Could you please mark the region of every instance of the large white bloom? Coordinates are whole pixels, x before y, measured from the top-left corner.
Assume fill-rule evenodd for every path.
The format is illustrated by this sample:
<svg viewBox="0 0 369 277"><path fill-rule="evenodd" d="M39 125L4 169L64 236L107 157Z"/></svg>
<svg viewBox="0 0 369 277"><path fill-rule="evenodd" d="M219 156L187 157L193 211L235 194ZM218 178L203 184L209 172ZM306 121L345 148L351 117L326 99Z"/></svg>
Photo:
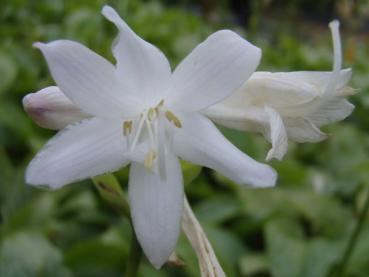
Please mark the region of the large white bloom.
<svg viewBox="0 0 369 277"><path fill-rule="evenodd" d="M269 72L255 72L243 85L237 92L225 100L211 107L204 112L211 119L224 126L236 129L261 133L272 143L272 147L268 153L267 160L273 158L282 159L287 150L288 139L297 142L317 142L326 138L325 134L319 130L321 126L344 119L351 113L354 106L344 99L354 91L347 84L351 77L351 69L341 69L341 47L339 33L339 24L336 20L329 24L332 32L334 51L334 63L332 72L305 71L273 73Z"/></svg>
<svg viewBox="0 0 369 277"><path fill-rule="evenodd" d="M83 112L75 114L74 119L90 118L70 124L49 141L31 162L26 173L26 182L33 185L44 185L55 189L72 182L116 170L130 163L129 197L134 228L139 241L146 255L154 266L158 268L165 262L175 247L179 232L184 199L182 175L178 157L217 170L237 183L265 187L275 185L276 172L268 166L255 161L240 151L224 138L209 119L198 112L224 99L241 86L257 67L261 55L260 50L232 32L225 30L216 32L193 50L172 73L168 61L159 50L136 35L111 7L105 6L102 12L105 17L116 25L119 30L119 35L113 46L113 53L117 62L116 66L80 44L66 40L34 44L43 52L57 85L69 100L61 100L58 87L46 88L41 94L52 92L57 107L76 106ZM31 95L24 99L24 106L34 107L27 112L37 112L39 100ZM45 118L45 114L41 108L40 117Z"/></svg>

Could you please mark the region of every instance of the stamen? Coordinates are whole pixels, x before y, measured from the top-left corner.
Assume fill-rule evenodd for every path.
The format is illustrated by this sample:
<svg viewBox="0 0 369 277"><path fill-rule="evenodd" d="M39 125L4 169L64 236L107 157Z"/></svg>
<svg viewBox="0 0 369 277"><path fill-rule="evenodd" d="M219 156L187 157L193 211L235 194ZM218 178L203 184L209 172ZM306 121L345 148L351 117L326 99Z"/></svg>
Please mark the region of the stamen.
<svg viewBox="0 0 369 277"><path fill-rule="evenodd" d="M147 113L147 117L151 122L154 118L154 117L157 113L157 112L154 108L150 108Z"/></svg>
<svg viewBox="0 0 369 277"><path fill-rule="evenodd" d="M172 122L177 128L181 128L182 126L181 122L180 121L171 111L167 110L165 113L166 118L167 116L168 121Z"/></svg>
<svg viewBox="0 0 369 277"><path fill-rule="evenodd" d="M153 163L156 158L156 152L153 150L152 150L148 152L145 157L144 164L145 168L149 169L150 171L153 167Z"/></svg>
<svg viewBox="0 0 369 277"><path fill-rule="evenodd" d="M144 122L145 122L146 115L147 114L143 113L140 118L139 124L136 131L134 139L131 145L130 150L133 150L135 147L137 143L143 127Z"/></svg>
<svg viewBox="0 0 369 277"><path fill-rule="evenodd" d="M150 121L146 118L145 119L146 127L147 129L150 141L150 145L152 149L153 148L155 147L155 141L153 132Z"/></svg>
<svg viewBox="0 0 369 277"><path fill-rule="evenodd" d="M157 125L158 133L158 142L161 142L159 143L158 144L158 160L157 162L158 166L158 170L160 178L163 182L166 178L166 168L165 151L166 139L165 130L163 124L165 122L158 122L158 127Z"/></svg>
<svg viewBox="0 0 369 277"><path fill-rule="evenodd" d="M123 132L124 136L127 136L131 134L132 130L132 123L133 125L132 121L125 121L123 124Z"/></svg>
<svg viewBox="0 0 369 277"><path fill-rule="evenodd" d="M162 99L157 105L154 109L158 117L159 113L159 109L164 105L164 100Z"/></svg>
<svg viewBox="0 0 369 277"><path fill-rule="evenodd" d="M159 108L163 106L164 104L164 99L162 99L158 104L156 107L157 108Z"/></svg>

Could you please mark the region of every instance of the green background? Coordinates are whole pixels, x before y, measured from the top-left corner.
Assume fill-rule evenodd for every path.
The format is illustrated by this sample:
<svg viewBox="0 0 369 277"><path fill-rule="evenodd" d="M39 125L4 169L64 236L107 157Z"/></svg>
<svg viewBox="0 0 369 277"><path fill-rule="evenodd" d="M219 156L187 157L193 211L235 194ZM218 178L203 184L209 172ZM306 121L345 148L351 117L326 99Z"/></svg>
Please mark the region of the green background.
<svg viewBox="0 0 369 277"><path fill-rule="evenodd" d="M123 276L131 238L130 224L101 199L91 181L87 180L53 191L25 186L24 171L29 161L54 132L41 129L28 118L22 109L21 100L26 94L54 84L40 52L32 48L32 42L65 38L82 42L98 53L113 61L110 46L116 34L115 27L101 16L100 11L104 4L111 4L140 36L161 48L174 66L189 53L191 49L215 30L227 28L238 32L263 50L263 57L259 70L280 71L307 70L330 70L332 66L332 50L328 22L334 18L341 18L344 55L344 66L353 68L352 86L360 92L349 100L357 106L354 112L347 120L323 128L329 135L328 139L318 144L289 144L289 151L284 160L271 162L279 174L278 187L271 189L249 189L238 186L213 171L205 169L198 175L198 168L186 165L185 174L187 179L195 179L187 184L185 189L195 212L205 230L226 273L230 276L270 276L283 277L308 276L315 277L326 276L339 262L369 190L369 43L369 1L316 1L146 1L132 0L108 1L94 0L74 1L42 0L38 1L4 0L0 2L0 236L0 276ZM158 272L144 259L140 267L140 276L199 276L196 258L185 237L181 237L176 250L186 265L182 267L165 266ZM344 276L369 276L369 226L367 217ZM234 144L259 161L263 161L270 146L261 136L222 129ZM122 170L117 176L126 190L127 170Z"/></svg>

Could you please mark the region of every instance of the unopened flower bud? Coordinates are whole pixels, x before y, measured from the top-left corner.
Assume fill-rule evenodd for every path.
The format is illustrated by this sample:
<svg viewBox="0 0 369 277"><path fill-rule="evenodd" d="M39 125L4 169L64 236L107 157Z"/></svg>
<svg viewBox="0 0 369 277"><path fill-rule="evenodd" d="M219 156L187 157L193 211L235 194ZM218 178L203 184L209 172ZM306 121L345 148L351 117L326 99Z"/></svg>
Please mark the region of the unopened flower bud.
<svg viewBox="0 0 369 277"><path fill-rule="evenodd" d="M28 115L40 126L44 128L58 130L63 128L69 124L90 117L90 116L81 110L68 99L57 86L49 86L37 92L28 94L23 99L23 106Z"/></svg>

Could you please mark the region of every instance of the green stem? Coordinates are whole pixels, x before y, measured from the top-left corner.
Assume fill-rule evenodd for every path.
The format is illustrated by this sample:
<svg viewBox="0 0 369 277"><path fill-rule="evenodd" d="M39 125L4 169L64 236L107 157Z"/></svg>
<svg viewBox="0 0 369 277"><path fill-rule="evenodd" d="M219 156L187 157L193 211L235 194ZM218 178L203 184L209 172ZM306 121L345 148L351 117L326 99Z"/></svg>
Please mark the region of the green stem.
<svg viewBox="0 0 369 277"><path fill-rule="evenodd" d="M345 270L349 261L356 244L360 233L364 224L365 219L369 209L369 190L368 190L365 202L363 207L361 211L360 212L359 217L353 232L351 236L348 244L342 257L340 264L338 265L337 272L335 276L339 277L343 276Z"/></svg>
<svg viewBox="0 0 369 277"><path fill-rule="evenodd" d="M132 237L130 249L130 253L127 262L126 272L125 276L128 277L136 277L137 275L138 270L142 254L142 249L138 242L137 238L133 229L132 227Z"/></svg>
<svg viewBox="0 0 369 277"><path fill-rule="evenodd" d="M107 175L98 176L92 179L101 197L108 203L116 210L130 221L132 228L132 237L130 251L127 262L126 271L125 276L129 277L133 277L137 276L138 269L142 255L142 251L141 247L138 242L137 238L133 229L133 225L131 219L129 204L125 194L120 185L118 180L111 174L105 174Z"/></svg>

